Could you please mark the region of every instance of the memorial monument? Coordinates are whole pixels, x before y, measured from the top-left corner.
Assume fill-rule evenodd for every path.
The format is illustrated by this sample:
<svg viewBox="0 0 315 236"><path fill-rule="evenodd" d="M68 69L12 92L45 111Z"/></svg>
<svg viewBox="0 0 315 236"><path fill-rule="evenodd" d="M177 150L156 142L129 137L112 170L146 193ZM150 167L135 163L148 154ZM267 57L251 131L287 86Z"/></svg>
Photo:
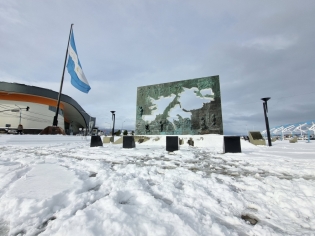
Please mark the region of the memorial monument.
<svg viewBox="0 0 315 236"><path fill-rule="evenodd" d="M206 77L166 83L139 87L137 89L136 134L137 135L189 135L212 134L223 134L222 111L221 106L220 85L219 76Z"/></svg>

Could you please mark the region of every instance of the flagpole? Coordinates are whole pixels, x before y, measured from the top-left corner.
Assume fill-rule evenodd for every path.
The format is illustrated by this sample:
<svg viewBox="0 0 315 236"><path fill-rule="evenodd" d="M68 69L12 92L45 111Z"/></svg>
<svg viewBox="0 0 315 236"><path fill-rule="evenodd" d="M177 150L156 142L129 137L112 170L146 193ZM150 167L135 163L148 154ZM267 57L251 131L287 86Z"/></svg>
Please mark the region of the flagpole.
<svg viewBox="0 0 315 236"><path fill-rule="evenodd" d="M72 28L73 24L71 24L71 26L69 36L67 47L65 59L64 64L62 76L60 87L58 98L57 106L56 110L56 114L55 114L53 122L53 126L57 126L58 124L58 119L59 109L60 101L62 90L64 78L64 74L66 65L66 60L67 60L69 44L72 31Z"/></svg>

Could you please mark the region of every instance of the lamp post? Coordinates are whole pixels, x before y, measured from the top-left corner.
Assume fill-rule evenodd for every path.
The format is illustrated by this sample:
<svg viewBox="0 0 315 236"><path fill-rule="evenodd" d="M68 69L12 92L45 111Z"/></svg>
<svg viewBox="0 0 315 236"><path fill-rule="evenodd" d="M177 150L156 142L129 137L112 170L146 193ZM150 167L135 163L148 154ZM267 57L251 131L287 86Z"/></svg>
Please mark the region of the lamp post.
<svg viewBox="0 0 315 236"><path fill-rule="evenodd" d="M114 126L115 126L115 111L110 111L112 113L113 127L112 127L112 137L113 137L113 139L114 139ZM114 141L114 140L113 140Z"/></svg>
<svg viewBox="0 0 315 236"><path fill-rule="evenodd" d="M29 111L30 107L28 105L26 108L22 108L18 106L16 104L14 105L18 107L18 109L14 109L4 110L0 111L1 112L9 111L14 112L20 112L19 120L19 124L21 124L21 110L24 109L27 111Z"/></svg>
<svg viewBox="0 0 315 236"><path fill-rule="evenodd" d="M19 124L21 124L21 110L24 109L27 111L29 110L29 107L24 108L20 108L18 105L19 109L13 109L1 110L0 112L4 112L8 111L15 112L20 112L19 119Z"/></svg>
<svg viewBox="0 0 315 236"><path fill-rule="evenodd" d="M109 125L109 129L111 129L111 124L108 122L103 122L106 123Z"/></svg>
<svg viewBox="0 0 315 236"><path fill-rule="evenodd" d="M20 116L19 117L19 125L21 125L21 108L17 105L15 103L15 107L16 105L19 109ZM11 110L14 111L14 110L15 109Z"/></svg>
<svg viewBox="0 0 315 236"><path fill-rule="evenodd" d="M107 122L103 122L106 123L109 125L109 131L111 128L111 124Z"/></svg>
<svg viewBox="0 0 315 236"><path fill-rule="evenodd" d="M260 99L264 101L263 103L264 113L266 126L266 130L268 138L268 142L269 146L272 146L269 127L269 122L267 114L268 112L267 102L270 98L271 97L268 97Z"/></svg>
<svg viewBox="0 0 315 236"><path fill-rule="evenodd" d="M122 125L121 132L123 129L123 125L125 121L125 119L122 123Z"/></svg>
<svg viewBox="0 0 315 236"><path fill-rule="evenodd" d="M21 110L24 109L27 111L29 110L29 109L28 105L26 108L22 108L15 104L15 107L16 105L19 109L20 110L13 109L10 111L15 112L20 112L20 118L19 116L20 120L19 118L19 124L21 124Z"/></svg>
<svg viewBox="0 0 315 236"><path fill-rule="evenodd" d="M20 113L19 118L18 133L21 134L22 134L23 128L23 126L21 124L21 110L24 109L27 111L29 111L30 107L28 105L26 108L22 108L18 106L16 104L14 105L18 107L18 109L9 109L0 111L1 112L11 111L12 112L18 112Z"/></svg>

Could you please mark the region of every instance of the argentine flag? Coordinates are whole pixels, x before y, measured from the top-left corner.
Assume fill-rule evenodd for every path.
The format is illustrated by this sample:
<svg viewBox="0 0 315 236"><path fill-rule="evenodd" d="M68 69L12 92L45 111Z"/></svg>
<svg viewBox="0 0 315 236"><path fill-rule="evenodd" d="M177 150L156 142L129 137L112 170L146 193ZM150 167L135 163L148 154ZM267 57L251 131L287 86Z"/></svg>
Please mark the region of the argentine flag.
<svg viewBox="0 0 315 236"><path fill-rule="evenodd" d="M88 93L91 88L83 72L81 64L79 60L75 44L73 32L73 30L71 34L69 49L68 47L69 54L67 66L68 71L71 77L71 84L79 90L85 93Z"/></svg>

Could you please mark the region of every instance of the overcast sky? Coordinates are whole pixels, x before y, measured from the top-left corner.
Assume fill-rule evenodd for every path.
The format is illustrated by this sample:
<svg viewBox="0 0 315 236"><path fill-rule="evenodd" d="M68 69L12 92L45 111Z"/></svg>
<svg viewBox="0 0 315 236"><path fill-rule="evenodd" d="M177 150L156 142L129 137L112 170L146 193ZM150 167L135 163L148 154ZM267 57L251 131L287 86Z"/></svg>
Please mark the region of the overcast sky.
<svg viewBox="0 0 315 236"><path fill-rule="evenodd" d="M136 87L215 75L220 75L224 134L246 133L246 130L265 130L265 125L261 97L272 97L268 103L270 127L291 123L315 119L315 26L315 0L296 1L286 0L243 1L177 0L115 0L110 1L102 0L79 1L75 0L30 0L16 1L0 0L0 81L21 83L59 91L60 83L70 26L74 22L74 36L79 57L83 70L91 88L88 94L82 93L71 85L69 75L66 70L63 93L73 98L92 116L97 117L97 127L109 128L111 121L111 110L116 110L116 127L134 129L136 116Z"/></svg>

